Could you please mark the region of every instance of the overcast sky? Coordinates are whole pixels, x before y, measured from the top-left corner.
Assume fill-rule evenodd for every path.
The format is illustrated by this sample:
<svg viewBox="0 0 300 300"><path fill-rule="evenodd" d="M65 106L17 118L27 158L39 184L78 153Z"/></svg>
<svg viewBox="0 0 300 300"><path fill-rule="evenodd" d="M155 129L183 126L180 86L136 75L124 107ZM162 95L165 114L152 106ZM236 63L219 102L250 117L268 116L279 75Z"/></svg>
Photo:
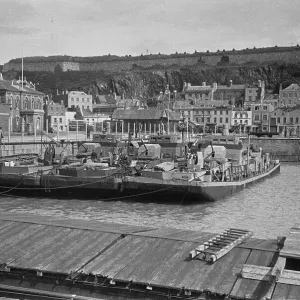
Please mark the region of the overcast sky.
<svg viewBox="0 0 300 300"><path fill-rule="evenodd" d="M0 64L7 62L11 59L22 56L22 43L24 56L70 55L75 56L96 56L108 54L123 55L129 54L136 55L151 53L166 53L204 51L208 49L212 51L235 48L236 49L282 45L290 46L300 43L300 9L299 0L146 0L0 0Z"/></svg>

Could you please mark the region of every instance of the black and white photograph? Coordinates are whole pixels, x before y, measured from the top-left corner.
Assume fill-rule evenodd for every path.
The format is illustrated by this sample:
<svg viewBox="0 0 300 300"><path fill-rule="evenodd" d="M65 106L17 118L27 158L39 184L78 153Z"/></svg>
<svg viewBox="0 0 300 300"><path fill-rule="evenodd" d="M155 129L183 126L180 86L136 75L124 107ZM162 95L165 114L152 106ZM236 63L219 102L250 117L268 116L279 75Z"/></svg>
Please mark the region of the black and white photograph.
<svg viewBox="0 0 300 300"><path fill-rule="evenodd" d="M0 0L0 300L289 300L300 300L300 4L295 0L12 0Z"/></svg>

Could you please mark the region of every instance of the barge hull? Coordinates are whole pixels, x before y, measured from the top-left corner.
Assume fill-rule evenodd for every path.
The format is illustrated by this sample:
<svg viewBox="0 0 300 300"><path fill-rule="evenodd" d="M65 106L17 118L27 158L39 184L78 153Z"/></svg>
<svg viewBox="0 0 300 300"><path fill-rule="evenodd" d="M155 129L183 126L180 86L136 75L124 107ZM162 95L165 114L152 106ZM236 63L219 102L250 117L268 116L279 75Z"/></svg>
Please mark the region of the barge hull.
<svg viewBox="0 0 300 300"><path fill-rule="evenodd" d="M186 182L171 180L161 180L152 178L127 176L124 179L124 190L126 193L134 195L143 193L147 196L154 198L158 201L202 201L215 201L223 199L229 196L233 195L242 190L249 185L253 184L268 177L276 174L280 172L280 164L277 164L267 172L239 181L229 182L200 182L191 181L193 182L184 181Z"/></svg>

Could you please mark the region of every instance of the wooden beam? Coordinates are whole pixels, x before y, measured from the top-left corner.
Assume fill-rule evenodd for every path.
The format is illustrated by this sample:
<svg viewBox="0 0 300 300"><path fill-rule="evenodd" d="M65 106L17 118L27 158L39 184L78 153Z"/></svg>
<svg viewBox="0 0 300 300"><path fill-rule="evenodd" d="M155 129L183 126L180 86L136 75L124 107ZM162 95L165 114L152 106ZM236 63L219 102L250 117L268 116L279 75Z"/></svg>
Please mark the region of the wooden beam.
<svg viewBox="0 0 300 300"><path fill-rule="evenodd" d="M272 269L271 267L267 267L252 265L244 264L241 273L242 278L251 279L262 281L266 281L270 282L270 280Z"/></svg>

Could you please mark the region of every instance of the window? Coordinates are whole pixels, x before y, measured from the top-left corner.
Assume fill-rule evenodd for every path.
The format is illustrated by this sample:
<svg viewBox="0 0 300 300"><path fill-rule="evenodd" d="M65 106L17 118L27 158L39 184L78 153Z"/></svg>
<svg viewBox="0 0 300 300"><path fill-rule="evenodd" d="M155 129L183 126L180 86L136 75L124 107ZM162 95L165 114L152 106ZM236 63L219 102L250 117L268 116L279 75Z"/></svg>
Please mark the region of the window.
<svg viewBox="0 0 300 300"><path fill-rule="evenodd" d="M227 119L226 117L225 122L228 123L229 121L228 117Z"/></svg>
<svg viewBox="0 0 300 300"><path fill-rule="evenodd" d="M220 123L224 122L223 121L221 117L220 119Z"/></svg>
<svg viewBox="0 0 300 300"><path fill-rule="evenodd" d="M84 102L84 100L86 99L82 98L82 102Z"/></svg>
<svg viewBox="0 0 300 300"><path fill-rule="evenodd" d="M250 88L249 93L252 93L252 90Z"/></svg>
<svg viewBox="0 0 300 300"><path fill-rule="evenodd" d="M286 93L282 93L282 96L285 97L286 97Z"/></svg>
<svg viewBox="0 0 300 300"><path fill-rule="evenodd" d="M89 109L89 106L87 106L87 109Z"/></svg>
<svg viewBox="0 0 300 300"><path fill-rule="evenodd" d="M282 111L282 116L284 116L284 113Z"/></svg>
<svg viewBox="0 0 300 300"><path fill-rule="evenodd" d="M246 121L243 123L248 124L248 120L244 120Z"/></svg>
<svg viewBox="0 0 300 300"><path fill-rule="evenodd" d="M226 115L228 115L228 113L230 112L226 111Z"/></svg>
<svg viewBox="0 0 300 300"><path fill-rule="evenodd" d="M288 96L289 98L293 96L292 95L291 93L288 93Z"/></svg>
<svg viewBox="0 0 300 300"><path fill-rule="evenodd" d="M260 120L259 115L255 115L254 118L254 120L259 121Z"/></svg>
<svg viewBox="0 0 300 300"><path fill-rule="evenodd" d="M262 131L267 131L267 127L265 126L264 125L262 129L264 130Z"/></svg>
<svg viewBox="0 0 300 300"><path fill-rule="evenodd" d="M211 122L210 121L210 117L207 117L207 123Z"/></svg>
<svg viewBox="0 0 300 300"><path fill-rule="evenodd" d="M62 118L59 118L59 122L62 123Z"/></svg>
<svg viewBox="0 0 300 300"><path fill-rule="evenodd" d="M217 118L214 118L214 123L217 123Z"/></svg>
<svg viewBox="0 0 300 300"><path fill-rule="evenodd" d="M202 123L204 123L205 118L202 118Z"/></svg>
<svg viewBox="0 0 300 300"><path fill-rule="evenodd" d="M283 118L283 123L286 124L286 117Z"/></svg>
<svg viewBox="0 0 300 300"><path fill-rule="evenodd" d="M263 115L263 120L267 120L267 115Z"/></svg>
<svg viewBox="0 0 300 300"><path fill-rule="evenodd" d="M240 124L242 124L242 122L244 121L240 120Z"/></svg>
<svg viewBox="0 0 300 300"><path fill-rule="evenodd" d="M71 101L74 101L74 99L75 98L71 97Z"/></svg>
<svg viewBox="0 0 300 300"><path fill-rule="evenodd" d="M57 123L57 118L54 118L54 123Z"/></svg>
<svg viewBox="0 0 300 300"><path fill-rule="evenodd" d="M277 123L280 123L281 122L280 117L277 117Z"/></svg>
<svg viewBox="0 0 300 300"><path fill-rule="evenodd" d="M293 117L290 118L290 123L293 123Z"/></svg>
<svg viewBox="0 0 300 300"><path fill-rule="evenodd" d="M215 116L217 113L216 109L214 112Z"/></svg>
<svg viewBox="0 0 300 300"><path fill-rule="evenodd" d="M255 106L255 110L259 110L259 106Z"/></svg>
<svg viewBox="0 0 300 300"><path fill-rule="evenodd" d="M16 110L19 106L19 96L17 96L15 103L15 108Z"/></svg>
<svg viewBox="0 0 300 300"><path fill-rule="evenodd" d="M300 118L296 117L296 123L299 123L299 119Z"/></svg>
<svg viewBox="0 0 300 300"><path fill-rule="evenodd" d="M76 102L79 102L79 98L75 99L78 101Z"/></svg>
<svg viewBox="0 0 300 300"><path fill-rule="evenodd" d="M87 98L87 102L89 102L89 98Z"/></svg>
<svg viewBox="0 0 300 300"><path fill-rule="evenodd" d="M248 97L250 102L252 102L252 96L250 96Z"/></svg>
<svg viewBox="0 0 300 300"><path fill-rule="evenodd" d="M223 115L223 111L220 111L220 115Z"/></svg>
<svg viewBox="0 0 300 300"><path fill-rule="evenodd" d="M263 106L263 110L267 110L267 106Z"/></svg>

